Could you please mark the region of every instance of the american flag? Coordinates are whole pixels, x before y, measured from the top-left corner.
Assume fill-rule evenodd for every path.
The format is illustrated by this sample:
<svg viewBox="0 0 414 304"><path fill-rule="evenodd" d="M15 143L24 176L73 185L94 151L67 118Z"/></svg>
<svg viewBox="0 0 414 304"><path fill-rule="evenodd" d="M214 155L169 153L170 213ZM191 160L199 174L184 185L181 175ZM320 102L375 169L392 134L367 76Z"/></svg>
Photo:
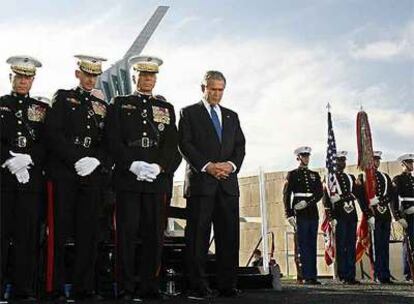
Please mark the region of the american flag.
<svg viewBox="0 0 414 304"><path fill-rule="evenodd" d="M328 104L328 136L327 145L326 164L327 174L328 172L327 179L327 184L330 196L331 196L337 193L337 181L336 177L337 167L337 151L335 137L333 129L332 120L330 109L330 107Z"/></svg>
<svg viewBox="0 0 414 304"><path fill-rule="evenodd" d="M338 193L337 180L336 176L337 168L337 159L336 161L337 154L336 143L333 128L330 107L328 103L328 136L327 145L326 166L327 172L326 185L329 196L331 196ZM324 234L325 248L325 260L328 266L332 264L335 256L334 236L332 227L326 212L325 210L324 219L322 223L321 228Z"/></svg>

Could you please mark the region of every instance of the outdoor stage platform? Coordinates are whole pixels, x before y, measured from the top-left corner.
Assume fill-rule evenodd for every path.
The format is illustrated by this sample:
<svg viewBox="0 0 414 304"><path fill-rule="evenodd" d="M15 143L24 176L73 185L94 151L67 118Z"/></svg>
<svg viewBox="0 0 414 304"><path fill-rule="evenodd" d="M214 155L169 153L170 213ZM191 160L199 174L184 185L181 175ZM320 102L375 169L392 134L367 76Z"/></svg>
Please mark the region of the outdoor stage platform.
<svg viewBox="0 0 414 304"><path fill-rule="evenodd" d="M232 303L237 304L260 304L264 303L285 304L385 304L391 303L400 304L414 304L414 284L403 282L396 283L392 285L381 285L367 282L354 286L346 286L336 283L331 280L322 280L323 285L319 286L308 286L298 285L292 280L282 280L283 291L276 291L269 289L264 289L244 290L243 296L236 298L216 298L210 301L192 301L180 296L166 300L146 300L142 303L169 303L173 304L186 303L201 303L228 304ZM108 299L100 301L78 301L75 303L85 303L120 304L126 302ZM42 301L41 303L51 304L55 301ZM13 304L19 302L9 302Z"/></svg>

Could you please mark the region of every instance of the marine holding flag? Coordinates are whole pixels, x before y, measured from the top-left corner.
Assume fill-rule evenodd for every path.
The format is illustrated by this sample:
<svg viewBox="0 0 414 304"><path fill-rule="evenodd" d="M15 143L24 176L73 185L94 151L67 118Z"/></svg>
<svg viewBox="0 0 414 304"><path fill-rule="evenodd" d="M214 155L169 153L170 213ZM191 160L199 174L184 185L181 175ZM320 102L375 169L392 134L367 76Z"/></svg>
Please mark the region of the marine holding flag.
<svg viewBox="0 0 414 304"><path fill-rule="evenodd" d="M389 267L389 243L391 227L391 216L390 207L393 197L393 188L391 178L385 173L378 170L380 165L382 153L381 151L373 151L373 166L374 164L376 187L376 196L371 201L371 205L374 218L368 220L372 223L371 225L374 235L372 239L374 244L371 244L372 248L372 252L371 252L375 267L375 276L381 284L388 284L392 283ZM363 179L365 188L367 180Z"/></svg>
<svg viewBox="0 0 414 304"><path fill-rule="evenodd" d="M333 176L336 180L336 189L333 195L329 194L328 189L325 189L323 202L326 210L329 215L333 229L335 229L336 259L338 270L338 279L345 284L352 285L360 283L355 278L356 273L355 268L356 254L355 256L356 233L357 222L358 220L356 209L356 204L359 203L362 210L366 210L361 202L358 198L361 194L361 184L356 180L355 176L344 172L346 167L347 155L347 151L339 151L337 154L337 171Z"/></svg>

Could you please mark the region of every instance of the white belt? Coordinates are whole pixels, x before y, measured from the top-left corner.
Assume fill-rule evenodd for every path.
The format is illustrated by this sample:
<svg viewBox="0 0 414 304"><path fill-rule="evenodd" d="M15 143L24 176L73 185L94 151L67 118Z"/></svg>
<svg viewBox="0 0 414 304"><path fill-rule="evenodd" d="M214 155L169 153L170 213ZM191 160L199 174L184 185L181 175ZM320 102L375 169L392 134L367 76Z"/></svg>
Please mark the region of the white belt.
<svg viewBox="0 0 414 304"><path fill-rule="evenodd" d="M294 197L298 197L305 198L312 197L313 195L313 193L294 193L294 195L293 193Z"/></svg>
<svg viewBox="0 0 414 304"><path fill-rule="evenodd" d="M399 200L402 201L414 202L414 197L399 197Z"/></svg>
<svg viewBox="0 0 414 304"><path fill-rule="evenodd" d="M413 214L414 212L414 206L412 206L404 210L404 213L408 215Z"/></svg>

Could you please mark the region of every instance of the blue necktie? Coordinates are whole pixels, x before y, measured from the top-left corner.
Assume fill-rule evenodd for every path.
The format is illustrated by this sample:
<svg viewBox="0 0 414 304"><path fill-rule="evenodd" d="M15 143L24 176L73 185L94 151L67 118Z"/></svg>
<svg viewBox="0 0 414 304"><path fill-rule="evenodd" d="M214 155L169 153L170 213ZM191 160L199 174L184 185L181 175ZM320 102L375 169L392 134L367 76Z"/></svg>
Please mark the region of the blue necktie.
<svg viewBox="0 0 414 304"><path fill-rule="evenodd" d="M222 127L221 127L219 119L217 113L214 106L209 107L211 108L210 113L211 113L211 117L214 127L219 139L219 140L221 144L222 138Z"/></svg>

